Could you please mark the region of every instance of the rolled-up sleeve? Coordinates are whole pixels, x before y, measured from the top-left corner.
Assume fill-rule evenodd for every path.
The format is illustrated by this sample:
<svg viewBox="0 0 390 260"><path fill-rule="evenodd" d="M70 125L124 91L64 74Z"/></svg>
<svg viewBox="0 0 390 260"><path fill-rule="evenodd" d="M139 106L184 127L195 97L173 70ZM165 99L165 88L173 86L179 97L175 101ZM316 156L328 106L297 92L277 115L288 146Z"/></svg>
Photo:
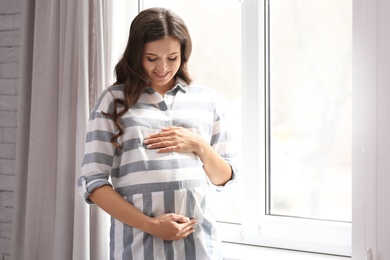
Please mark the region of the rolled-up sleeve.
<svg viewBox="0 0 390 260"><path fill-rule="evenodd" d="M89 200L89 196L95 189L105 185L112 185L109 180L112 169L115 156L115 148L111 142L111 139L115 132L116 127L113 121L101 113L104 112L111 111L113 99L111 94L105 91L97 102L93 110L91 111L87 127L84 156L81 169L81 174L77 182L77 188L81 196L87 203L92 204L92 201Z"/></svg>
<svg viewBox="0 0 390 260"><path fill-rule="evenodd" d="M232 126L232 122L228 118L226 114L226 100L221 97L215 99L217 100L215 105L214 114L214 120L212 134L211 145L214 149L230 166L232 170L232 176L230 180L222 186L216 186L214 185L217 190L220 191L227 187L236 182L239 176L239 160L237 144L234 139L230 130Z"/></svg>

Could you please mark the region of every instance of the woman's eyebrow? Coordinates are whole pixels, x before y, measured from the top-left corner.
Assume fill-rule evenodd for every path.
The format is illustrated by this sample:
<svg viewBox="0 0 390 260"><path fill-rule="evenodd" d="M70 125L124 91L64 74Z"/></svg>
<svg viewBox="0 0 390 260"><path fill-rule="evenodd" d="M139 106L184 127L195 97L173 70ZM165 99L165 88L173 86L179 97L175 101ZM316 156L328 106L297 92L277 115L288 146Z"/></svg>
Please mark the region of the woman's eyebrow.
<svg viewBox="0 0 390 260"><path fill-rule="evenodd" d="M145 55L155 56L159 56L157 54L151 53L145 53ZM175 55L179 53L180 52L175 52L168 54L169 55Z"/></svg>

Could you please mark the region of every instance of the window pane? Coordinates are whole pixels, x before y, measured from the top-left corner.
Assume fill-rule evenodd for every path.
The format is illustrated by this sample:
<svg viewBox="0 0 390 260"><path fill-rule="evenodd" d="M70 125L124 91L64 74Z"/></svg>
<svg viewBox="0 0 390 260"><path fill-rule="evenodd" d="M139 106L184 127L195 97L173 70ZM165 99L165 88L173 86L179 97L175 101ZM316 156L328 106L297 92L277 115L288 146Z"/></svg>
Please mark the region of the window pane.
<svg viewBox="0 0 390 260"><path fill-rule="evenodd" d="M270 0L268 15L268 64L269 68L268 87L268 132L269 214L346 221L351 221L351 201L352 95L352 0Z"/></svg>
<svg viewBox="0 0 390 260"><path fill-rule="evenodd" d="M195 83L204 84L214 89L228 100L228 109L227 113L233 122L231 129L236 139L240 137L241 129L240 117L241 113L241 11L241 3L236 0L168 0L164 1L158 0L144 0L142 8L144 9L152 7L165 7L170 9L182 17L189 29L193 44L193 48L189 64L189 71ZM214 212L218 221L233 223L241 223L240 196L240 187L234 187L234 189L229 189L214 194L213 198L215 202ZM241 149L238 145L237 149Z"/></svg>

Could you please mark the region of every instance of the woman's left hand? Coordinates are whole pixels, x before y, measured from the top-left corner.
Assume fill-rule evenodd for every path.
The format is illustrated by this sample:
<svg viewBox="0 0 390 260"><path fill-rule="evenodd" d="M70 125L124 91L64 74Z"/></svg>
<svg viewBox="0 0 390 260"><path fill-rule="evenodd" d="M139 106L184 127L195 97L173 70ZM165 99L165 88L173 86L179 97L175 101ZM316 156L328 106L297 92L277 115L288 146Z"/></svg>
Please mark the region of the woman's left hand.
<svg viewBox="0 0 390 260"><path fill-rule="evenodd" d="M157 149L157 152L161 153L172 152L193 152L197 153L201 146L204 141L200 136L184 128L180 127L170 127L168 128L163 128L160 132L151 135L144 139L144 143L146 144L148 149Z"/></svg>
<svg viewBox="0 0 390 260"><path fill-rule="evenodd" d="M219 155L213 149L201 136L186 129L181 127L171 127L167 128L164 128L159 132L144 139L144 142L149 149L157 149L157 153L178 152L193 152L198 155L203 163L203 167L211 182L216 185L224 185L232 176L232 170L229 164Z"/></svg>

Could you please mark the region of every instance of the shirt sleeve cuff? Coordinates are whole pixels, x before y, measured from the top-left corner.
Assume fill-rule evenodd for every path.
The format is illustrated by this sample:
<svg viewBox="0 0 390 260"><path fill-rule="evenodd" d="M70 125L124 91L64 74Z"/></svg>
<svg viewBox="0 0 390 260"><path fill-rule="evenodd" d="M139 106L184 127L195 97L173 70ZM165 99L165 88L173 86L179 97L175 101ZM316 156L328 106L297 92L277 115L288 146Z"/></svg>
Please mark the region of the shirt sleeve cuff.
<svg viewBox="0 0 390 260"><path fill-rule="evenodd" d="M223 185L215 185L210 182L210 185L215 188L216 191L220 192L228 188L232 188L236 183L238 179L237 169L230 164L230 166L232 170L232 175L229 181L228 181Z"/></svg>
<svg viewBox="0 0 390 260"><path fill-rule="evenodd" d="M89 204L95 204L90 200L89 199L90 194L91 196L92 191L102 186L108 185L112 187L111 183L107 180L103 179L98 179L91 181L87 183L87 178L84 176L82 176L78 181L78 191L79 193L85 201Z"/></svg>

